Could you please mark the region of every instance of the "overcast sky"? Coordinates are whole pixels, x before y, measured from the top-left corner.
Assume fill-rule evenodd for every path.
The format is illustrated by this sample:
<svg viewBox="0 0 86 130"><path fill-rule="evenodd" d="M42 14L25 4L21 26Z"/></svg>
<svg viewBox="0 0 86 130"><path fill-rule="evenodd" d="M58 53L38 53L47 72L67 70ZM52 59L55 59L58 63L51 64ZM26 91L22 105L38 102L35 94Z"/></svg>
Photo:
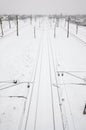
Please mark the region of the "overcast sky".
<svg viewBox="0 0 86 130"><path fill-rule="evenodd" d="M19 14L47 14L45 13L49 14L53 14L57 13L57 14L61 13L66 14L85 14L86 12L86 0L0 0L0 14L10 14L8 13L13 14L14 12L14 14L18 13Z"/></svg>

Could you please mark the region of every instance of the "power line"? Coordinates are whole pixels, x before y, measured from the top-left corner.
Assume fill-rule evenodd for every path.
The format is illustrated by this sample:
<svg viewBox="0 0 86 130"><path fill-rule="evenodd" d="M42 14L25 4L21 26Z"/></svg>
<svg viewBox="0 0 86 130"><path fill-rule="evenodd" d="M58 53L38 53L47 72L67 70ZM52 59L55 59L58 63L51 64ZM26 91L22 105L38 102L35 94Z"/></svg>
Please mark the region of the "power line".
<svg viewBox="0 0 86 130"><path fill-rule="evenodd" d="M27 97L23 96L0 96L0 98L18 98L23 99L27 99Z"/></svg>
<svg viewBox="0 0 86 130"><path fill-rule="evenodd" d="M65 84L61 83L58 83L58 87L60 85L75 85L82 86L86 86L86 84L84 83L63 83ZM53 84L53 86L57 87L57 85Z"/></svg>
<svg viewBox="0 0 86 130"><path fill-rule="evenodd" d="M15 87L23 83L17 83L19 84L15 84L7 86L6 87L0 88L0 90L4 90L10 88Z"/></svg>

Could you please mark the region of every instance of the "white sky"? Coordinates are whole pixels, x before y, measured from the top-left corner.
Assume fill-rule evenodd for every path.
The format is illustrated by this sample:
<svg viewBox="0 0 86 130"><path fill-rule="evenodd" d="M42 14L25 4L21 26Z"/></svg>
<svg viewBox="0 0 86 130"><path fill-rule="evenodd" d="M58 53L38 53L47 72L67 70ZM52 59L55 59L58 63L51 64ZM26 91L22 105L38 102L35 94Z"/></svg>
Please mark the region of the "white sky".
<svg viewBox="0 0 86 130"><path fill-rule="evenodd" d="M55 13L59 14L57 13L70 14L85 14L86 12L86 0L0 0L0 14L6 14L8 13L13 14L11 13L17 14L15 13L24 14L47 14L45 13L50 14Z"/></svg>

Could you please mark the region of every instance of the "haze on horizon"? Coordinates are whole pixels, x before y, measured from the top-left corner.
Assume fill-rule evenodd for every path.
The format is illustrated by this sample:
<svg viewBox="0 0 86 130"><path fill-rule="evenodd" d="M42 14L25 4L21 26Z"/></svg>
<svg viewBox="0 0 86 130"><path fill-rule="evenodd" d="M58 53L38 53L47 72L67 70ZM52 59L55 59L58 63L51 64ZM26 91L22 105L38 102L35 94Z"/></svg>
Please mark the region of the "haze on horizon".
<svg viewBox="0 0 86 130"><path fill-rule="evenodd" d="M86 0L0 0L0 14L58 14L62 13L63 14L86 14Z"/></svg>

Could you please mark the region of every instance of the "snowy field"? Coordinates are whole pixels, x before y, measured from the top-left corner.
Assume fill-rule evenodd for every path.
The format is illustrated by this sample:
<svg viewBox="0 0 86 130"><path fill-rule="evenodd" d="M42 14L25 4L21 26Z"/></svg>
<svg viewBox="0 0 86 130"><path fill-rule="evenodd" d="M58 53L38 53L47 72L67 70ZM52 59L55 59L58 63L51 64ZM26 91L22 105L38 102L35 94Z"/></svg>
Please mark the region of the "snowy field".
<svg viewBox="0 0 86 130"><path fill-rule="evenodd" d="M44 18L33 19L31 24L30 19L23 20L19 20L19 36L16 36L16 27L15 22L11 21L11 30L9 27L8 21L3 21L3 27L4 35L2 38L0 32L0 130L86 130L86 115L83 113L86 102L86 57L85 59L86 53L86 27L78 27L78 34L76 34L76 27L74 24L70 24L70 34L68 39L66 32L68 26L65 23L64 19L59 21L59 27L56 27L56 30L54 30L55 26L55 22L51 19L46 18L48 17L42 17ZM54 32L56 36L54 38ZM35 35L34 32L34 27L35 29Z"/></svg>

